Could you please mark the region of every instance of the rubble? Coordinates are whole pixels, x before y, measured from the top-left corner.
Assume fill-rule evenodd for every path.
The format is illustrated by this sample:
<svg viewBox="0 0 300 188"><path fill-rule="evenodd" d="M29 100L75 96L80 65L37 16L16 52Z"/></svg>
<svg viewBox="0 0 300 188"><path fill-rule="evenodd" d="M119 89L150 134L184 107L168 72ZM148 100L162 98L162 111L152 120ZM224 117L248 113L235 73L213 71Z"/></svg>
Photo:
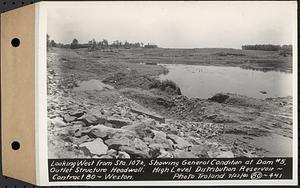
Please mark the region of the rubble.
<svg viewBox="0 0 300 188"><path fill-rule="evenodd" d="M80 80L77 74L63 73L51 63L52 68L48 72L48 109L48 129L49 157L54 158L119 158L123 159L136 158L221 158L244 157L264 157L264 150L256 146L252 146L246 141L255 137L268 135L272 131L281 133L279 129L267 129L266 126L283 127L287 136L291 134L292 119L288 112L292 110L291 98L257 100L229 94L218 94L208 99L190 99L182 95L176 96L161 96L134 89L127 89L119 90L100 81L95 81L94 77L83 80L97 86L98 89L92 90L83 86L79 88ZM116 78L115 81L121 81L113 85L119 86L123 81ZM243 140L235 145L237 139ZM61 61L53 59L50 61Z"/></svg>
<svg viewBox="0 0 300 188"><path fill-rule="evenodd" d="M102 139L98 138L96 139L95 140L91 142L87 142L80 145L79 144L79 149L80 147L83 151L83 149L91 155L98 155L100 156L106 154L108 149L107 145L104 144Z"/></svg>

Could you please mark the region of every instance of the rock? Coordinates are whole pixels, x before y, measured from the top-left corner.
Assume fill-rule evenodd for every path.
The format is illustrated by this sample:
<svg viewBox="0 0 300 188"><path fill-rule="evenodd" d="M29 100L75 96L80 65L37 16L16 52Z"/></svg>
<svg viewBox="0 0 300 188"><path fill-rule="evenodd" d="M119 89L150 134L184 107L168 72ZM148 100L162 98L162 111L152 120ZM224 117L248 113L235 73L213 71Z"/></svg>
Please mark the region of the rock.
<svg viewBox="0 0 300 188"><path fill-rule="evenodd" d="M172 153L166 151L162 149L160 151L160 155L156 158L173 158L173 157Z"/></svg>
<svg viewBox="0 0 300 188"><path fill-rule="evenodd" d="M233 155L232 151L227 151L225 152L220 152L220 154L216 157L219 158L234 158L234 153Z"/></svg>
<svg viewBox="0 0 300 188"><path fill-rule="evenodd" d="M132 121L125 119L119 118L115 118L111 117L107 119L107 123L108 122L116 126L113 127L118 128L120 128L124 126L126 126L132 123L130 122Z"/></svg>
<svg viewBox="0 0 300 188"><path fill-rule="evenodd" d="M118 129L107 127L103 125L99 125L92 127L92 128L88 135L91 137L96 138L109 138L113 137L114 134L118 133L122 133L127 132L127 130L119 129Z"/></svg>
<svg viewBox="0 0 300 188"><path fill-rule="evenodd" d="M54 128L53 127L52 121L48 119L47 122L48 130L49 128L50 127Z"/></svg>
<svg viewBox="0 0 300 188"><path fill-rule="evenodd" d="M150 145L149 146L150 150L149 153L152 159L153 158L157 158L160 154L161 156L161 151L160 153L161 148L160 144L152 144Z"/></svg>
<svg viewBox="0 0 300 188"><path fill-rule="evenodd" d="M71 135L78 138L82 136L82 125L80 124L77 124L73 125L70 129L70 131Z"/></svg>
<svg viewBox="0 0 300 188"><path fill-rule="evenodd" d="M101 110L101 114L105 115L106 116L111 116L112 114L112 112L108 110L102 109Z"/></svg>
<svg viewBox="0 0 300 188"><path fill-rule="evenodd" d="M173 145L171 140L167 139L167 137L165 133L161 131L159 131L151 130L153 131L155 135L153 139L149 141L150 143L149 147L153 149L156 148L162 149L173 150Z"/></svg>
<svg viewBox="0 0 300 188"><path fill-rule="evenodd" d="M156 121L150 118L146 118L142 120L143 123L149 125L151 127L153 127L157 125Z"/></svg>
<svg viewBox="0 0 300 188"><path fill-rule="evenodd" d="M132 108L131 110L132 112L138 114L139 116L137 117L141 116L143 117L144 115L150 117L150 118L160 122L161 123L165 123L165 118L161 116L149 113L143 111L138 109Z"/></svg>
<svg viewBox="0 0 300 188"><path fill-rule="evenodd" d="M53 70L49 70L49 72L51 75L55 75L55 71Z"/></svg>
<svg viewBox="0 0 300 188"><path fill-rule="evenodd" d="M97 118L93 115L88 115L84 117L80 118L82 119L77 119L85 123L86 126L97 125L99 122L98 118Z"/></svg>
<svg viewBox="0 0 300 188"><path fill-rule="evenodd" d="M115 158L109 155L103 155L98 158L111 159Z"/></svg>
<svg viewBox="0 0 300 188"><path fill-rule="evenodd" d="M126 159L130 159L130 155L127 153L123 151L119 151L118 154L117 158Z"/></svg>
<svg viewBox="0 0 300 188"><path fill-rule="evenodd" d="M169 138L175 143L177 148L182 149L186 148L190 146L191 146L191 144L182 138L176 135L172 134L168 134L167 137L168 138Z"/></svg>
<svg viewBox="0 0 300 188"><path fill-rule="evenodd" d="M79 126L80 125L82 127L86 126L85 125L85 123L81 121L74 121L73 123L72 121L72 126Z"/></svg>
<svg viewBox="0 0 300 188"><path fill-rule="evenodd" d="M116 158L118 154L118 151L113 149L109 149L107 152L107 155L109 155Z"/></svg>
<svg viewBox="0 0 300 188"><path fill-rule="evenodd" d="M102 155L106 154L108 149L107 145L104 144L101 138L98 138L91 142L88 142L84 143L79 146L80 148L84 148L88 150L88 152L92 155Z"/></svg>
<svg viewBox="0 0 300 188"><path fill-rule="evenodd" d="M190 152L188 152L181 150L177 149L173 152L174 158L197 158L197 156Z"/></svg>
<svg viewBox="0 0 300 188"><path fill-rule="evenodd" d="M71 116L68 114L67 114L63 116L64 121L67 123L71 122L76 120L77 118L73 116Z"/></svg>
<svg viewBox="0 0 300 188"><path fill-rule="evenodd" d="M117 150L119 150L119 147L124 146L130 146L132 144L132 140L124 136L123 137L121 136L119 137L114 137L105 141L105 142L108 146L111 150L111 148Z"/></svg>
<svg viewBox="0 0 300 188"><path fill-rule="evenodd" d="M260 157L256 155L256 154L244 152L243 151L242 156L249 158L255 158Z"/></svg>
<svg viewBox="0 0 300 188"><path fill-rule="evenodd" d="M97 117L102 117L103 113L102 115L101 109L97 108L93 108L89 110L88 113L93 115Z"/></svg>
<svg viewBox="0 0 300 188"><path fill-rule="evenodd" d="M137 118L139 120L141 120L145 118L143 115L138 115Z"/></svg>
<svg viewBox="0 0 300 188"><path fill-rule="evenodd" d="M94 140L95 139L91 138L87 135L83 136L79 138L75 138L73 139L75 144L78 144L79 145L86 142L90 142Z"/></svg>
<svg viewBox="0 0 300 188"><path fill-rule="evenodd" d="M160 97L157 97L156 99L156 103L165 107L166 108L170 108L176 105L175 104L172 100L170 100Z"/></svg>
<svg viewBox="0 0 300 188"><path fill-rule="evenodd" d="M154 136L154 132L153 134L152 129L154 129L154 126L152 126L144 122L139 123L135 124L122 127L121 129L129 130L130 131L135 132L138 137L142 139L146 137L148 137L153 138Z"/></svg>
<svg viewBox="0 0 300 188"><path fill-rule="evenodd" d="M202 158L206 158L209 157L207 153L208 149L207 146L199 145L195 145L190 148L190 152L197 156L198 157Z"/></svg>
<svg viewBox="0 0 300 188"><path fill-rule="evenodd" d="M75 112L70 112L69 114L70 116L74 116L78 118L82 117L84 115L85 111L77 111Z"/></svg>
<svg viewBox="0 0 300 188"><path fill-rule="evenodd" d="M141 158L149 157L149 150L146 144L140 139L136 137L134 133L128 132L123 132L125 133L120 133L116 134L110 139L106 140L105 142L108 146L110 148L117 150L125 151L127 153L134 156L143 157Z"/></svg>
<svg viewBox="0 0 300 188"><path fill-rule="evenodd" d="M145 151L149 152L149 148L147 146L141 139L137 138L135 138L133 142L134 142L134 147L139 150L144 151Z"/></svg>
<svg viewBox="0 0 300 188"><path fill-rule="evenodd" d="M50 119L53 119L59 116L58 114L53 114L53 111L51 114L49 111L48 116ZM55 110L55 109L54 108L54 110Z"/></svg>
<svg viewBox="0 0 300 188"><path fill-rule="evenodd" d="M59 138L65 142L65 143L69 143L67 142L72 143L74 142L74 140L70 135L69 137L68 133L62 133L58 134Z"/></svg>
<svg viewBox="0 0 300 188"><path fill-rule="evenodd" d="M136 157L144 158L148 158L150 157L148 152L146 151L141 151L136 149L131 146L121 146L119 149L122 151L124 151L129 154L135 158Z"/></svg>
<svg viewBox="0 0 300 188"><path fill-rule="evenodd" d="M66 125L62 118L58 117L55 118L51 120L52 124L56 127L65 127Z"/></svg>
<svg viewBox="0 0 300 188"><path fill-rule="evenodd" d="M154 140L157 136L157 138L161 138L166 139L167 135L167 134L161 131L152 130L152 131L154 134Z"/></svg>

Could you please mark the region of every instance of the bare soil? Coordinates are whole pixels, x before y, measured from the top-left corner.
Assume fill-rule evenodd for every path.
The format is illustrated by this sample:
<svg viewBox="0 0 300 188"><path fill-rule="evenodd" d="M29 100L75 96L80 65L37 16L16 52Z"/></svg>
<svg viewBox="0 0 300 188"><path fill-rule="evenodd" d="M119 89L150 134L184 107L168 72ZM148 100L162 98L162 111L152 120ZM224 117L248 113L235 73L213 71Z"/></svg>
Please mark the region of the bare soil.
<svg viewBox="0 0 300 188"><path fill-rule="evenodd" d="M165 67L158 65L168 63L195 64L225 66L235 66L266 71L270 70L292 72L291 58L280 56L278 52L250 51L230 49L143 49L101 50L89 52L85 49L75 49L77 50L53 48L48 53L47 61L48 75L48 128L49 158L81 158L86 157L109 158L148 158L159 157L166 158L170 157L185 158L208 157L236 157L291 156L292 130L292 97L287 97L262 100L229 93L220 94L208 99L189 98L179 94L178 88L170 87L153 87L157 81L156 76L169 72ZM91 84L98 84L96 89L77 90L84 82L92 80ZM274 146L263 144L269 138L283 142ZM281 147L283 152L275 147Z"/></svg>

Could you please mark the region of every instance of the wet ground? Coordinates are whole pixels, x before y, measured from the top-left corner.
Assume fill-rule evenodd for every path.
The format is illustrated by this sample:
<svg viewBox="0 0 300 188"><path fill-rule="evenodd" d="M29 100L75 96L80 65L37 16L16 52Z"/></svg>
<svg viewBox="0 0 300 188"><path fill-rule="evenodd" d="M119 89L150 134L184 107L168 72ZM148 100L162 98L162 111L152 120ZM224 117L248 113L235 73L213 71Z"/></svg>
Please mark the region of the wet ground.
<svg viewBox="0 0 300 188"><path fill-rule="evenodd" d="M167 158L171 157L182 158L213 157L237 157L292 156L292 97L287 97L268 99L260 99L234 94L225 93L217 95L209 99L191 98L149 87L155 77L168 72L165 67L157 65L148 65L130 62L130 58L122 62L115 62L111 53L101 56L97 56L93 53L88 53L83 50L56 49L48 53L48 132L49 158L157 158ZM102 83L108 78L112 78L108 82Z"/></svg>

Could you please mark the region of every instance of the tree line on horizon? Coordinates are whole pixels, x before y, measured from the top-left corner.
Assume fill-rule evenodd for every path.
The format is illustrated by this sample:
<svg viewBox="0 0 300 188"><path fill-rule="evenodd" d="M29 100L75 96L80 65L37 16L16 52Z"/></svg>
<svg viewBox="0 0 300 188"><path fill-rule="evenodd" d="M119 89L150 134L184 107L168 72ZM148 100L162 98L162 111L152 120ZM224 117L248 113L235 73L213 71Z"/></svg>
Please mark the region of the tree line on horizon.
<svg viewBox="0 0 300 188"><path fill-rule="evenodd" d="M74 38L70 44L56 43L53 39L51 40L49 35L47 33L47 48L51 47L64 48L76 49L81 48L88 48L90 51L102 49L109 49L114 48L118 49L121 48L125 49L136 48L158 48L158 46L154 44L144 44L143 42L139 42L131 43L127 41L123 42L118 40L110 42L108 40L104 39L102 41L98 41L98 42L94 39L93 39L87 43L79 43L78 39Z"/></svg>
<svg viewBox="0 0 300 188"><path fill-rule="evenodd" d="M292 48L293 48L291 44L289 45L280 45L264 44L258 44L254 45L244 45L242 46L242 50L254 50L271 51L279 51L279 55L286 56L284 57L292 55Z"/></svg>

